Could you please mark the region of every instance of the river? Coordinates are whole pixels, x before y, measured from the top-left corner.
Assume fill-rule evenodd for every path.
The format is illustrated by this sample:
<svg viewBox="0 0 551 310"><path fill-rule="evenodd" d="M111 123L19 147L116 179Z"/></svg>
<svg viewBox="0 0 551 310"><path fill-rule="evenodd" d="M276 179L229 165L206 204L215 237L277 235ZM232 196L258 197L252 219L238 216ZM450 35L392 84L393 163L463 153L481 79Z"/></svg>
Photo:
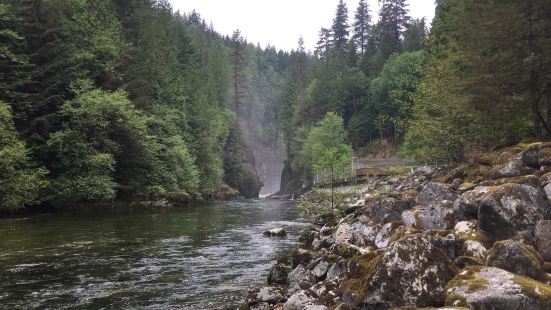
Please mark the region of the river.
<svg viewBox="0 0 551 310"><path fill-rule="evenodd" d="M91 309L175 309L235 309L243 300L249 288L264 283L270 267L279 256L286 255L297 242L301 231L308 225L299 215L294 205L288 202L260 200L248 202L223 202L164 210L146 211L35 215L21 218L0 219L0 309L64 309L68 308ZM285 227L289 234L284 238L266 238L261 232L276 227Z"/></svg>

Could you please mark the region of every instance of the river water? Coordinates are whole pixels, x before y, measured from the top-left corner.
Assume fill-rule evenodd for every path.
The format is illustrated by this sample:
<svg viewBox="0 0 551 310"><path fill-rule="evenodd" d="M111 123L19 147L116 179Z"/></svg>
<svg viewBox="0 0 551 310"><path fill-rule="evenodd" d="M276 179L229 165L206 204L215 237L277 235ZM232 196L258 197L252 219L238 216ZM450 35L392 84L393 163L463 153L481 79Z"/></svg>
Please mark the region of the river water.
<svg viewBox="0 0 551 310"><path fill-rule="evenodd" d="M11 219L0 219L0 309L189 309L235 309L244 299L247 289L265 282L270 267L279 256L286 255L297 242L299 234L308 224L300 218L294 205L287 202L260 200L251 202L226 202L166 210L148 211L40 215ZM284 238L266 238L261 232L276 227L285 227L289 234Z"/></svg>

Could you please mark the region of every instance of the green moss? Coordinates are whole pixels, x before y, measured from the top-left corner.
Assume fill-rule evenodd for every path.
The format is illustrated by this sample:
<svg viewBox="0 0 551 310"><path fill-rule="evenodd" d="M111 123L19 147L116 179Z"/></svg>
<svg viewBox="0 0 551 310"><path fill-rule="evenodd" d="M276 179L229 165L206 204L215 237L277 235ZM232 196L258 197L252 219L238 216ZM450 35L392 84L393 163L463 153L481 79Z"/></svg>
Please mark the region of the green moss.
<svg viewBox="0 0 551 310"><path fill-rule="evenodd" d="M399 226L392 235L389 241L389 245L400 240L408 235L418 233L422 232L421 231L417 229L404 226Z"/></svg>
<svg viewBox="0 0 551 310"><path fill-rule="evenodd" d="M353 257L350 270L350 278L344 285L347 290L355 295L357 300L360 301L364 300L368 293L369 283L375 272L376 268L382 260L383 252L377 251L369 254Z"/></svg>
<svg viewBox="0 0 551 310"><path fill-rule="evenodd" d="M447 283L446 287L446 291L450 293L446 293L446 305L451 306L468 306L466 298L462 295L457 293L449 292L455 288L466 287L468 292L476 292L481 291L486 289L489 283L485 279L477 277L476 274L481 271L482 267L480 266L471 266L466 268L461 272L454 278Z"/></svg>
<svg viewBox="0 0 551 310"><path fill-rule="evenodd" d="M518 246L520 246L521 250L525 256L527 256L533 262L543 267L543 260L538 252L531 246L518 242ZM489 257L496 255L496 251L507 246L506 244L512 241L508 240L501 240L503 241L498 241L494 243L494 245L490 250L488 254Z"/></svg>
<svg viewBox="0 0 551 310"><path fill-rule="evenodd" d="M519 285L523 293L540 302L542 306L542 309L551 309L551 286L537 281L530 278L518 275L514 275L513 282Z"/></svg>

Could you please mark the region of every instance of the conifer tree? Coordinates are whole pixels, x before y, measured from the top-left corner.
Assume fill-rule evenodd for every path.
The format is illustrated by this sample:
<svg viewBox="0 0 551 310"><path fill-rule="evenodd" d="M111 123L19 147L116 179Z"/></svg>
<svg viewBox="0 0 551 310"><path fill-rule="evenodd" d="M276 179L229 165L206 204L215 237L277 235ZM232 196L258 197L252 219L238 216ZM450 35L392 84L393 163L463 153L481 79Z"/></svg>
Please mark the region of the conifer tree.
<svg viewBox="0 0 551 310"><path fill-rule="evenodd" d="M354 22L353 24L354 32L353 38L357 47L359 48L361 54L364 54L369 37L370 29L371 17L368 4L365 0L360 0L357 10L356 10Z"/></svg>
<svg viewBox="0 0 551 310"><path fill-rule="evenodd" d="M318 37L319 37L315 51L318 56L319 57L323 59L327 56L327 51L331 48L332 44L332 38L333 34L331 29L323 28L321 28L320 32Z"/></svg>
<svg viewBox="0 0 551 310"><path fill-rule="evenodd" d="M245 46L246 44L241 34L240 30L235 30L232 36L230 54L230 60L232 80L232 85L235 109L237 117L236 121L239 122L240 108L244 103L247 88L247 84L245 72L246 65L245 60Z"/></svg>
<svg viewBox="0 0 551 310"><path fill-rule="evenodd" d="M381 50L382 55L382 59L386 60L392 53L398 52L401 50L403 34L411 18L408 14L408 8L407 0L381 0L382 6L379 13L380 35L379 49Z"/></svg>
<svg viewBox="0 0 551 310"><path fill-rule="evenodd" d="M332 29L333 35L333 42L336 48L342 51L344 51L349 39L349 29L350 27L348 23L348 9L345 3L341 0L340 0L336 11L336 15L333 21Z"/></svg>

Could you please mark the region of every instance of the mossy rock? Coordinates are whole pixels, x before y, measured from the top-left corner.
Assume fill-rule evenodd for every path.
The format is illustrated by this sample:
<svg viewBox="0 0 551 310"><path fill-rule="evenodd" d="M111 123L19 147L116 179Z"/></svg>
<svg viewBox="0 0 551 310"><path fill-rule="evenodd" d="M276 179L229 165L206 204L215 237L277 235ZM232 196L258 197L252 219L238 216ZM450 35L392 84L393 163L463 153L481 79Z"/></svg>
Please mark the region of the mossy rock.
<svg viewBox="0 0 551 310"><path fill-rule="evenodd" d="M349 264L349 271L347 279L344 281L339 290L339 294L343 297L344 301L350 304L358 305L365 299L367 292L368 286L376 268L382 259L383 253L382 251L376 251L368 254L356 256L352 258Z"/></svg>
<svg viewBox="0 0 551 310"><path fill-rule="evenodd" d="M544 192L540 189L525 185L515 184L506 184L490 188L480 201L480 206L478 209L478 217L480 229L485 232L489 239L494 240L505 240L511 238L521 231L533 229L536 223L542 219L551 218L551 206Z"/></svg>
<svg viewBox="0 0 551 310"><path fill-rule="evenodd" d="M472 309L499 309L522 310L532 309L537 310L551 309L551 286L537 281L527 277L519 276L499 268L491 267L472 266L466 268L462 271L446 285L446 306L464 307L468 307Z"/></svg>
<svg viewBox="0 0 551 310"><path fill-rule="evenodd" d="M320 254L314 251L303 249L298 248L293 251L292 258L292 267L295 268L300 265L305 266L306 266L314 260L318 258Z"/></svg>
<svg viewBox="0 0 551 310"><path fill-rule="evenodd" d="M532 246L521 243L523 242L512 240L497 241L488 254L487 265L497 267L513 273L529 277L536 279L543 280L544 278L543 266L544 262L540 255Z"/></svg>
<svg viewBox="0 0 551 310"><path fill-rule="evenodd" d="M371 277L361 283L361 288L364 292L365 299L362 306L368 309L376 307L429 306L443 304L445 298L444 287L447 282L454 277L457 270L448 256L432 243L429 236L424 234L406 235L398 241L390 245L380 260L375 266L371 260L365 267L370 270Z"/></svg>

